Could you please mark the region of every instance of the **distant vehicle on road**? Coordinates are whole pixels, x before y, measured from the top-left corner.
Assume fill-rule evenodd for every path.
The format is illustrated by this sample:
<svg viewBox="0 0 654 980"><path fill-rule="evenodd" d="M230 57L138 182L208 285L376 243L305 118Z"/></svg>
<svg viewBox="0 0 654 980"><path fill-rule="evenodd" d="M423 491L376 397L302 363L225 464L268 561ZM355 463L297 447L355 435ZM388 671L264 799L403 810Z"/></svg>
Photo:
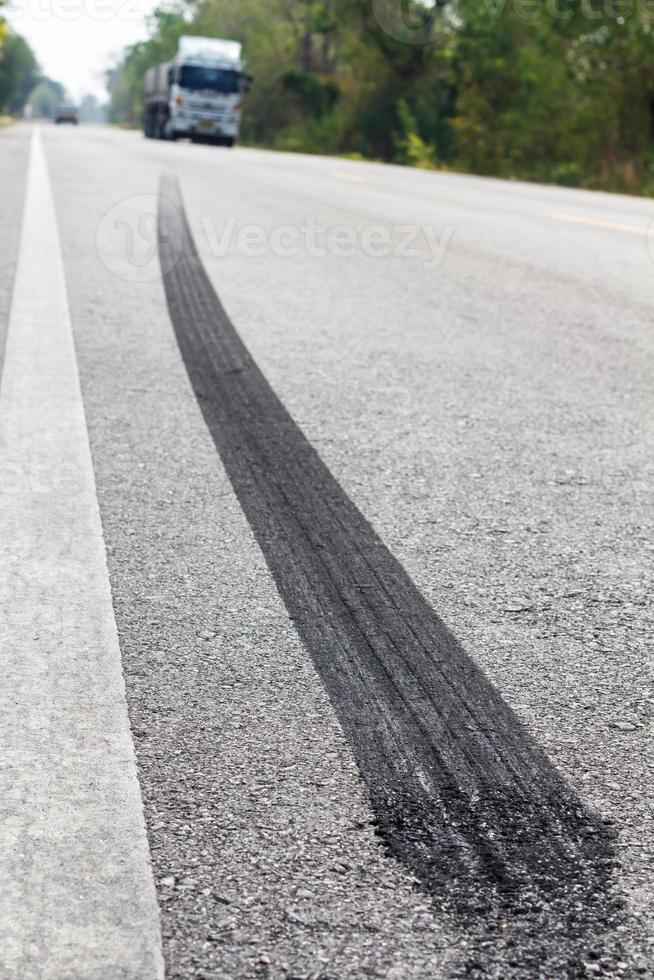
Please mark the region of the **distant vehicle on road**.
<svg viewBox="0 0 654 980"><path fill-rule="evenodd" d="M183 137L232 147L238 136L243 98L253 78L245 73L241 56L241 44L235 41L186 35L180 38L178 52L171 61L154 66L147 70L144 81L144 111L143 126L145 137L176 140Z"/></svg>
<svg viewBox="0 0 654 980"><path fill-rule="evenodd" d="M79 112L77 108L73 106L58 106L55 112L54 121L56 124L69 123L76 125L79 123Z"/></svg>

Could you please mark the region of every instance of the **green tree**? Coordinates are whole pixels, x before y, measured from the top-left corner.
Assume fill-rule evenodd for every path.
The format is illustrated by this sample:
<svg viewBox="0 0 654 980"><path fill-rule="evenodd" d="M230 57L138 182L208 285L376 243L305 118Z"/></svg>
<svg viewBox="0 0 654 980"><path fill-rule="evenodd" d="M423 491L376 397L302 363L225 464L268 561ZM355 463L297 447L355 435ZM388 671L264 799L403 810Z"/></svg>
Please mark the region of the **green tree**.
<svg viewBox="0 0 654 980"><path fill-rule="evenodd" d="M257 144L312 152L349 153L416 166L442 165L466 171L654 193L654 81L651 70L654 41L654 14L648 5L625 0L557 0L556 4L541 0L398 0L190 0L182 6L157 10L150 21L150 39L130 48L110 77L111 115L115 121L137 124L141 117L143 76L147 67L172 56L181 32L241 40L249 69L256 79L244 112L243 139Z"/></svg>
<svg viewBox="0 0 654 980"><path fill-rule="evenodd" d="M28 104L32 107L33 115L36 117L53 118L56 107L66 101L65 92L64 88L60 83L43 76L29 94Z"/></svg>
<svg viewBox="0 0 654 980"><path fill-rule="evenodd" d="M25 104L31 91L37 82L39 72L37 61L28 43L19 35L10 30L5 33L0 51L0 110L12 114L18 114Z"/></svg>
<svg viewBox="0 0 654 980"><path fill-rule="evenodd" d="M147 41L136 43L128 48L121 63L107 74L107 85L110 97L108 111L110 121L139 126L142 118L143 108L143 81L146 70L153 65L171 59L175 52L180 35L184 33L191 33L188 22L185 18L185 8L181 7L173 9L156 9L148 20L148 25L151 36Z"/></svg>

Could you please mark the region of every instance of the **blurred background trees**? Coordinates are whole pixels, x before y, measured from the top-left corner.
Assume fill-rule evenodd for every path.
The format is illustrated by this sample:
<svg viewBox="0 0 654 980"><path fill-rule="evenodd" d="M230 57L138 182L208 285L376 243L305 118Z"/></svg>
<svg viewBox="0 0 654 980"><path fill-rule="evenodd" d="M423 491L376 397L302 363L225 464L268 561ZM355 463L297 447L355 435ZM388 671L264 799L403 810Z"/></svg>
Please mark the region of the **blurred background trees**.
<svg viewBox="0 0 654 980"><path fill-rule="evenodd" d="M0 19L0 114L20 114L39 77L39 71L36 59L28 43L19 35L9 29L5 22Z"/></svg>
<svg viewBox="0 0 654 980"><path fill-rule="evenodd" d="M149 19L149 39L129 47L108 77L110 120L135 127L141 123L143 74L148 66L173 56L181 33L235 38L243 43L248 69L256 77L243 118L244 143L305 152L346 154L416 166L440 168L654 194L654 0L178 0L167 0ZM52 81L42 78L28 44L3 26L0 1L0 112L19 114L28 98L37 115L48 115L65 94ZM90 120L103 118L99 106L88 104L83 115Z"/></svg>
<svg viewBox="0 0 654 980"><path fill-rule="evenodd" d="M57 82L45 77L41 77L29 95L28 101L32 109L32 113L35 118L52 118L58 105L63 104L66 100L66 94L62 85Z"/></svg>
<svg viewBox="0 0 654 980"><path fill-rule="evenodd" d="M66 100L66 94L62 85L42 74L35 56L28 42L19 34L12 30L2 17L3 0L0 0L0 116L20 116L29 103L35 117L51 118L57 106Z"/></svg>

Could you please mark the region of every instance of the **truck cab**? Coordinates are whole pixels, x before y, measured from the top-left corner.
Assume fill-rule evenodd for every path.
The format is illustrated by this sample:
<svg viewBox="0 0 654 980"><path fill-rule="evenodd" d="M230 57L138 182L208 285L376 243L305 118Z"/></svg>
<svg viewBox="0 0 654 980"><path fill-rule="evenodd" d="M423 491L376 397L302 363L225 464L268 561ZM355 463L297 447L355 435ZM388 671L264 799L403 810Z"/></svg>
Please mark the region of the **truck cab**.
<svg viewBox="0 0 654 980"><path fill-rule="evenodd" d="M183 137L230 146L234 144L239 132L242 101L252 79L244 72L241 60L241 45L237 42L219 39L184 36L180 39L178 53L172 61L149 69L145 79L145 101L144 130L146 136L176 140Z"/></svg>
<svg viewBox="0 0 654 980"><path fill-rule="evenodd" d="M244 82L242 73L232 68L218 67L186 62L173 67L169 129L171 137L188 136L209 139L231 146L238 135Z"/></svg>

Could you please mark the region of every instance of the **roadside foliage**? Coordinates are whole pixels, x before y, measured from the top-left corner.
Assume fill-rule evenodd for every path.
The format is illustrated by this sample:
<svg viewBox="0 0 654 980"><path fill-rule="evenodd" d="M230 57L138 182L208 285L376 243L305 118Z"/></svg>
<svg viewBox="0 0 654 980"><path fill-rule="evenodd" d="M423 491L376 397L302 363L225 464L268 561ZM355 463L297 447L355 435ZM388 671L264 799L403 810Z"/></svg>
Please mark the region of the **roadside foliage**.
<svg viewBox="0 0 654 980"><path fill-rule="evenodd" d="M0 115L19 115L38 79L39 73L37 61L28 43L18 34L11 30L1 15L2 5L0 2Z"/></svg>
<svg viewBox="0 0 654 980"><path fill-rule="evenodd" d="M2 9L7 6L0 0L0 122L11 122L12 117L20 117L29 102L35 116L49 118L53 115L56 105L64 100L65 90L63 86L43 75L36 58L28 42L19 34L12 29L2 15Z"/></svg>
<svg viewBox="0 0 654 980"><path fill-rule="evenodd" d="M652 70L654 5L627 0L458 0L426 6L413 0L207 0L191 0L187 5L157 9L150 20L150 39L131 47L109 78L113 121L139 125L142 109L142 79L147 66L172 56L180 33L227 37L242 41L249 69L256 78L244 115L243 141L256 145L308 152L348 154L423 167L444 167L485 174L550 181L565 184L654 194L654 74Z"/></svg>

